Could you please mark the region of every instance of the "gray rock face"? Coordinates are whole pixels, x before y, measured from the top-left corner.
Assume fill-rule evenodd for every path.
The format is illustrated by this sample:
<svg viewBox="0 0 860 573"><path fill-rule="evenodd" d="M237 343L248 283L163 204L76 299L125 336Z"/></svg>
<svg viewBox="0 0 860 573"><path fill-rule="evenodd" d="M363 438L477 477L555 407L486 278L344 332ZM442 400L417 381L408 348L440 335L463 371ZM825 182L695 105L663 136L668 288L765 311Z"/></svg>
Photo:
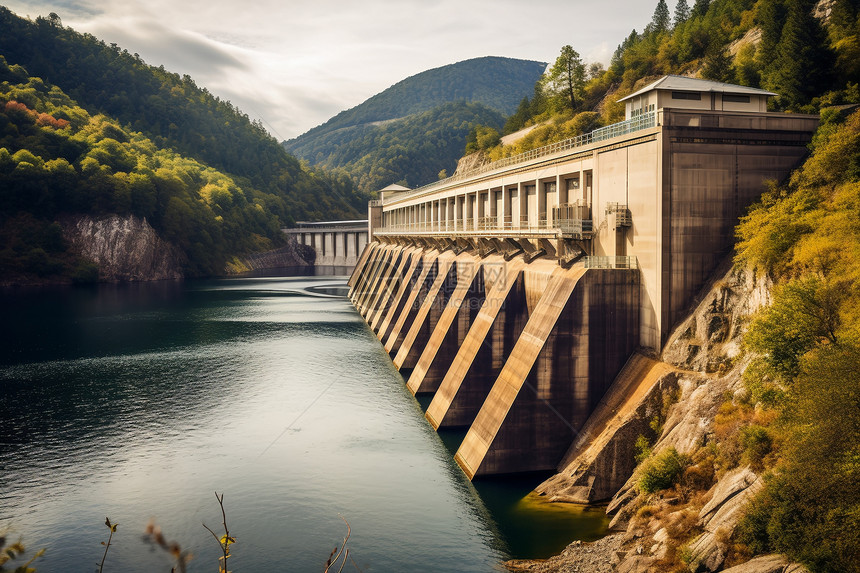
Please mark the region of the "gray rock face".
<svg viewBox="0 0 860 573"><path fill-rule="evenodd" d="M630 442L643 432L656 412L666 412L661 433L653 447L655 453L672 446L681 453L693 453L712 438L714 420L727 394L736 394L743 389L742 376L749 359L741 355L741 337L751 314L770 302L770 279L745 270L731 268L731 261L726 261L713 284L704 290L695 309L672 333L660 358L668 373L654 379L650 388L645 378L640 376L642 383L628 385L639 394L623 389L630 397L627 403L607 403L604 421L589 421L583 429L592 432L568 453L559 473L538 487L553 500L569 501L604 492L599 484L612 482L615 488L624 474L629 478L616 492L607 509L613 517L610 528L625 531L608 536L612 544L572 544L560 555L541 563L535 571L587 571L584 552L604 552L600 564L609 563L612 572L635 572L655 570L673 543L667 529L689 518L703 532L689 544L692 559L690 570L698 573L720 571L724 567L729 541L748 501L763 485L760 477L748 468L739 468L726 474L713 486L704 499L708 500L698 513L673 513L670 507L679 501L671 497L644 496L637 491L638 476L634 475ZM781 556L765 556L728 570L734 573L807 573L801 566L787 563ZM646 505L655 506L662 517L642 517L638 510ZM674 392L667 403L665 389Z"/></svg>
<svg viewBox="0 0 860 573"><path fill-rule="evenodd" d="M743 510L750 498L763 487L762 480L748 468L738 468L724 476L712 489L712 497L699 513L699 523L705 531L690 545L692 558L691 569L698 572L711 572L720 570L725 560L728 548L726 544L743 514Z"/></svg>
<svg viewBox="0 0 860 573"><path fill-rule="evenodd" d="M105 281L135 281L177 279L183 278L182 268L183 256L176 247L160 238L146 220L131 216L110 215L105 217L95 218L88 216L68 217L60 222L65 237L74 252L97 263L99 267L99 279Z"/></svg>
<svg viewBox="0 0 860 573"><path fill-rule="evenodd" d="M731 268L731 260L726 260L714 275L720 278L711 284L710 288L704 290L696 310L672 332L662 353L662 360L685 370L721 374L731 369L734 362L741 353L740 341L747 318L760 308L769 304L772 282L769 277L755 274L749 270Z"/></svg>
<svg viewBox="0 0 860 573"><path fill-rule="evenodd" d="M723 570L726 573L808 573L807 569L801 565L797 564L791 564L784 559L781 555L765 555L753 559L745 563Z"/></svg>
<svg viewBox="0 0 860 573"><path fill-rule="evenodd" d="M287 267L308 267L313 266L315 260L316 254L312 247L298 243L294 238L290 238L284 247L270 251L248 255L243 258L243 262L252 270L256 270Z"/></svg>

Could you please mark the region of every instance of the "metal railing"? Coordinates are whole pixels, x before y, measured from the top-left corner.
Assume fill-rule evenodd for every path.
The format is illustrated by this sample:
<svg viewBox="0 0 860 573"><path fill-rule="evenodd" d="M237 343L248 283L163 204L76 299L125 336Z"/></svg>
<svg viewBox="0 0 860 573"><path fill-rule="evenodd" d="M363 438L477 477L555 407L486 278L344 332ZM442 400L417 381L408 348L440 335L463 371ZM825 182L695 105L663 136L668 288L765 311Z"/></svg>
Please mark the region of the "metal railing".
<svg viewBox="0 0 860 573"><path fill-rule="evenodd" d="M636 256L587 256L582 259L585 269L638 269L638 262Z"/></svg>
<svg viewBox="0 0 860 573"><path fill-rule="evenodd" d="M632 216L627 204L614 203L610 202L606 206L605 212L607 216L614 213L616 217L616 222L619 226L628 227L632 226Z"/></svg>
<svg viewBox="0 0 860 573"><path fill-rule="evenodd" d="M586 235L593 232L593 221L589 219L561 219L556 222L556 226L563 234L574 235Z"/></svg>
<svg viewBox="0 0 860 573"><path fill-rule="evenodd" d="M401 199L415 196L431 189L455 182L483 173L553 154L559 152L587 145L656 126L656 111L651 111L630 119L597 129L591 132L538 148L516 155L498 160L463 172L457 173L447 178L420 187L408 192L398 193L394 198Z"/></svg>
<svg viewBox="0 0 860 573"><path fill-rule="evenodd" d="M534 219L524 216L516 218L508 216L502 218L496 217L482 217L484 218L452 221L432 221L389 224L377 229L377 233L399 234L420 233L472 233L485 231L490 232L516 231L520 233L556 233L559 227L557 222L552 222L545 217Z"/></svg>

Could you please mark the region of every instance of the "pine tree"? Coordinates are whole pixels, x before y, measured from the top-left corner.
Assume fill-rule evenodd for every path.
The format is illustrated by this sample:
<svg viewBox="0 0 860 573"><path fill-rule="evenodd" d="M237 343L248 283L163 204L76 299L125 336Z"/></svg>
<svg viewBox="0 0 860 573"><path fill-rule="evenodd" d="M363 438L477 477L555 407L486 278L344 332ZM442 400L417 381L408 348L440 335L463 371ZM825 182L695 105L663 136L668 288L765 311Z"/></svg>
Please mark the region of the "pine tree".
<svg viewBox="0 0 860 573"><path fill-rule="evenodd" d="M560 54L545 78L548 91L563 103L560 107L567 108L574 112L582 98L586 74L585 66L579 55L570 45L566 45L562 49Z"/></svg>
<svg viewBox="0 0 860 573"><path fill-rule="evenodd" d="M659 0L654 12L651 23L649 24L648 31L654 33L659 33L668 31L670 29L671 23L670 13L665 0Z"/></svg>
<svg viewBox="0 0 860 573"><path fill-rule="evenodd" d="M795 108L808 102L816 94L826 91L830 84L830 74L833 63L832 55L826 47L824 31L819 21L812 14L813 0L789 0L788 13L775 53L776 57L765 73L765 86L781 95L779 102L782 106Z"/></svg>
<svg viewBox="0 0 860 573"><path fill-rule="evenodd" d="M526 95L521 101L516 111L506 121L504 125L503 132L506 135L519 130L523 127L528 119L530 119L531 111L531 103Z"/></svg>
<svg viewBox="0 0 860 573"><path fill-rule="evenodd" d="M691 13L691 17L696 18L700 18L704 16L707 12L709 7L709 0L695 0L695 2Z"/></svg>
<svg viewBox="0 0 860 573"><path fill-rule="evenodd" d="M786 17L786 11L782 0L760 0L756 7L756 22L762 30L762 36L757 53L760 65L765 68L773 62L776 56L776 48L779 43Z"/></svg>
<svg viewBox="0 0 860 573"><path fill-rule="evenodd" d="M675 8L674 21L674 27L685 22L689 19L690 15L690 9L687 0L678 0Z"/></svg>
<svg viewBox="0 0 860 573"><path fill-rule="evenodd" d="M732 59L725 47L718 44L713 44L706 53L702 75L704 78L727 83L733 83L736 81L732 65Z"/></svg>

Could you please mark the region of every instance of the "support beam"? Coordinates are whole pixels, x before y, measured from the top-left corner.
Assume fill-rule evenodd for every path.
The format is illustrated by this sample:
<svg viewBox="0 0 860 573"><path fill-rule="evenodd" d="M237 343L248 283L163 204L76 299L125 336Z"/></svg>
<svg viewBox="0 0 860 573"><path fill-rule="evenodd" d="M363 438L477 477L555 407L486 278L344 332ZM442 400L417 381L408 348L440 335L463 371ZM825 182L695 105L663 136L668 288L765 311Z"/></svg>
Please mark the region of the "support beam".
<svg viewBox="0 0 860 573"><path fill-rule="evenodd" d="M503 346L487 336L493 328L496 333L504 334L506 321L512 317L504 315L509 311L515 313L526 308L522 291L518 298L523 299L516 302L509 299L509 295L521 284L520 275L525 265L521 258L506 263L499 257L490 257L483 267L486 297L463 342L442 381L425 415L434 428L446 426L460 426L469 424L489 391L492 381L485 383L486 371L478 372L472 369L475 365L492 367L494 351L501 351ZM480 352L492 354L479 364L475 361ZM496 371L500 370L502 361L498 360ZM513 340L520 334L515 333Z"/></svg>
<svg viewBox="0 0 860 573"><path fill-rule="evenodd" d="M470 255L460 255L455 262L457 277L457 285L448 302L429 340L423 350L407 382L407 387L413 394L435 392L456 354L477 312L478 305L483 302L484 293L483 266Z"/></svg>

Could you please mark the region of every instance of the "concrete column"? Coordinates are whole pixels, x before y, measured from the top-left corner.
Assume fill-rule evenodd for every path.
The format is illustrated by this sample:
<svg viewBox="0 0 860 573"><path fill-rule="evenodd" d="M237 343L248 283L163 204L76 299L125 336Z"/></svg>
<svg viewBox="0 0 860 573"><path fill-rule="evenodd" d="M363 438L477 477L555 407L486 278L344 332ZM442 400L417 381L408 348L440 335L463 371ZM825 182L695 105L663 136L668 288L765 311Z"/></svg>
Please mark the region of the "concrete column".
<svg viewBox="0 0 860 573"><path fill-rule="evenodd" d="M503 199L502 214L501 212L503 227L506 222L509 222L512 213L511 200L511 190L509 187L503 186Z"/></svg>
<svg viewBox="0 0 860 573"><path fill-rule="evenodd" d="M347 262L346 243L346 233L340 232L335 235L335 245L334 245L336 254L340 259L340 261L334 264L344 265L348 264Z"/></svg>
<svg viewBox="0 0 860 573"><path fill-rule="evenodd" d="M325 249L325 255L329 262L329 264L333 264L333 261L336 254L334 247L334 238L333 233L324 233Z"/></svg>
<svg viewBox="0 0 860 573"><path fill-rule="evenodd" d="M355 233L346 233L344 238L345 240L345 247L346 259L351 262L346 263L349 265L355 264L353 262L357 256L356 247Z"/></svg>

